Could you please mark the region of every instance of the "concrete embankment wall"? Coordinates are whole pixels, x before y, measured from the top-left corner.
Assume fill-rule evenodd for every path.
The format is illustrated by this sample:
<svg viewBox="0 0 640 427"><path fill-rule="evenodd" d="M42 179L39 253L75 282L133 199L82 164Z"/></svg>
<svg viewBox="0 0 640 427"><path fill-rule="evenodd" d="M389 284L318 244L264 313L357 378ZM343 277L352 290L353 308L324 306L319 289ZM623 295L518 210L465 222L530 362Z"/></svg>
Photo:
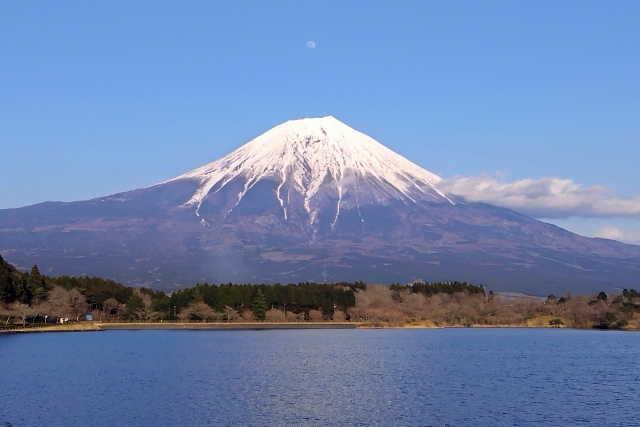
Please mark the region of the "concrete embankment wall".
<svg viewBox="0 0 640 427"><path fill-rule="evenodd" d="M228 324L218 323L103 323L98 325L101 330L276 330L299 329L355 329L357 325L354 323L232 323Z"/></svg>

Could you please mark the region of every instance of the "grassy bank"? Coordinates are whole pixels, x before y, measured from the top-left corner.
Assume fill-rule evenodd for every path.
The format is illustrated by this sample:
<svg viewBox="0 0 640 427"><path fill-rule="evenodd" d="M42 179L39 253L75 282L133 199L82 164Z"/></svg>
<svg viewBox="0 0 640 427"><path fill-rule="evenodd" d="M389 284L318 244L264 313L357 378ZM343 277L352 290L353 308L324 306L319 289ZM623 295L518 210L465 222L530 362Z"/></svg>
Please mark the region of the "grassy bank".
<svg viewBox="0 0 640 427"><path fill-rule="evenodd" d="M79 323L57 324L42 326L38 326L32 327L28 325L26 327L20 326L16 326L9 328L0 329L0 334L27 333L57 332L76 332L99 331L100 329L99 325L91 322L81 322Z"/></svg>
<svg viewBox="0 0 640 427"><path fill-rule="evenodd" d="M579 327L565 325L570 323L570 319L561 319L562 324L551 324L551 320L558 319L554 316L539 316L520 323L502 324L487 324L473 323L463 324L440 322L429 320L414 321L405 323L385 322L378 321L372 322L251 322L226 323L206 322L115 322L111 323L91 322L83 322L58 325L27 327L17 326L7 329L1 329L0 334L55 332L78 332L120 330L297 330L332 329L436 329L449 328L513 328L552 329L556 328L577 329L597 329L598 324L588 325L583 325ZM619 330L636 331L640 330L640 323L634 322L617 329Z"/></svg>

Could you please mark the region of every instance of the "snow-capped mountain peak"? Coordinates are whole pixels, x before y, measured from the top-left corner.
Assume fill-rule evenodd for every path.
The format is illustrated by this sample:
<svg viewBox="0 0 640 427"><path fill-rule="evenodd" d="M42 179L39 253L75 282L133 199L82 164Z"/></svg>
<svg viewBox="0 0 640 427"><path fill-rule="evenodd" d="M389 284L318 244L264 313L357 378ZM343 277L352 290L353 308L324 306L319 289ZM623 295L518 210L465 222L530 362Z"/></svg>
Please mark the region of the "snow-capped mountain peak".
<svg viewBox="0 0 640 427"><path fill-rule="evenodd" d="M272 180L278 184L275 192L286 220L291 209L303 208L309 216L311 224L316 221L317 212L329 204L335 209L335 218L332 225L336 223L341 209L358 208L365 204L387 204L394 199L409 203L418 203L422 201L453 202L447 195L436 188L442 178L418 166L369 137L329 116L288 121L271 129L224 157L171 180L198 180L199 187L187 204L200 206L209 194L219 192L233 181L240 180L244 183L238 195L236 206L254 185L263 180Z"/></svg>

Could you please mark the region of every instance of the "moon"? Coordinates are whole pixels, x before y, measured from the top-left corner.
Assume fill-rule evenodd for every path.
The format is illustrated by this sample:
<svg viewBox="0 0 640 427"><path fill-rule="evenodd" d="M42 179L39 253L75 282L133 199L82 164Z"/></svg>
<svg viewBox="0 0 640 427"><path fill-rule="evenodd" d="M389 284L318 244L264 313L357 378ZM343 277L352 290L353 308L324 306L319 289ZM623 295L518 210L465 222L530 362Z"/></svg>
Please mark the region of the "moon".
<svg viewBox="0 0 640 427"><path fill-rule="evenodd" d="M316 47L316 43L312 40L311 40L307 42L306 45L308 49L314 49Z"/></svg>

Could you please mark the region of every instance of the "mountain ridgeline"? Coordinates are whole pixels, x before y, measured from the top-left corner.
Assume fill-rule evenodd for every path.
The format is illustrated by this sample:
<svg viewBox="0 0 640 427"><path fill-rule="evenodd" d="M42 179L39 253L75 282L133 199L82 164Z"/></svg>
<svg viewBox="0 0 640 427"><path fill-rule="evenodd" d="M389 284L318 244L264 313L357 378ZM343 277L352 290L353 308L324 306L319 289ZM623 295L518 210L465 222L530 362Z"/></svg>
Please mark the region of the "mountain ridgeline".
<svg viewBox="0 0 640 427"><path fill-rule="evenodd" d="M149 187L90 200L67 203L49 202L17 209L0 210L0 254L24 270L34 262L49 266L48 273L54 275L107 277L129 286L172 291L196 282L277 283L300 282L328 283L332 282L411 283L418 281L442 282L455 276L499 290L541 295L566 291L581 293L637 287L640 274L640 247L610 240L583 237L506 209L481 203L471 203L438 189L442 179L385 147L378 142L331 117L288 121L271 129L221 159L164 182Z"/></svg>

